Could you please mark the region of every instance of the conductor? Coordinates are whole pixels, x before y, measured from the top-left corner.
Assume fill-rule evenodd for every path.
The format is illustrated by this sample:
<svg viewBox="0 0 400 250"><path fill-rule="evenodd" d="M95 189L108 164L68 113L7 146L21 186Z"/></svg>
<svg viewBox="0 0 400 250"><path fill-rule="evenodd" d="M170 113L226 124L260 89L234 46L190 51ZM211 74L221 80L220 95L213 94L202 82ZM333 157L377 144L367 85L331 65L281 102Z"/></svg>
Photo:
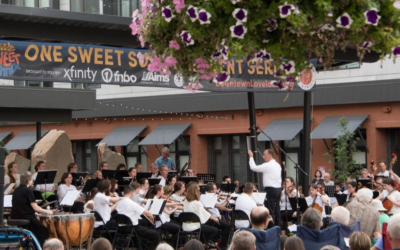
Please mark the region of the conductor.
<svg viewBox="0 0 400 250"><path fill-rule="evenodd" d="M261 165L257 166L255 162L253 157L253 153L249 150L248 152L250 160L249 161L250 169L255 172L259 172L263 174L263 184L265 191L267 194L267 200L265 204L268 209L269 209L271 217L273 218L275 226L280 226L280 204L279 206L281 191L281 181L282 183L281 174L281 168L280 164L275 161L273 151L269 149L265 149L263 153L263 158L266 162Z"/></svg>

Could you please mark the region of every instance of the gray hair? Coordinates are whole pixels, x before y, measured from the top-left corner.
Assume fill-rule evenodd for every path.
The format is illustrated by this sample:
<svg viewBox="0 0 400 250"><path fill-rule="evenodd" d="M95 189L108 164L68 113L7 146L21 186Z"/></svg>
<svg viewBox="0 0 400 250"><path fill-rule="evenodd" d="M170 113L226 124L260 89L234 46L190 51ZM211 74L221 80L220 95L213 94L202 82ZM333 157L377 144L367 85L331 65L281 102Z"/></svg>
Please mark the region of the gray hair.
<svg viewBox="0 0 400 250"><path fill-rule="evenodd" d="M163 168L167 168L168 170L168 166L164 164L160 166L160 172Z"/></svg>
<svg viewBox="0 0 400 250"><path fill-rule="evenodd" d="M373 191L367 188L363 188L359 190L358 189L357 196L358 199L360 203L361 202L369 204L371 201L373 197Z"/></svg>
<svg viewBox="0 0 400 250"><path fill-rule="evenodd" d="M109 240L105 238L101 237L99 238L97 238L92 244L90 249L93 250L112 250L113 248Z"/></svg>
<svg viewBox="0 0 400 250"><path fill-rule="evenodd" d="M161 150L162 154L164 152L169 152L170 151L168 147L163 147Z"/></svg>
<svg viewBox="0 0 400 250"><path fill-rule="evenodd" d="M158 169L158 167L156 163L152 163L151 162L150 167L156 166Z"/></svg>
<svg viewBox="0 0 400 250"><path fill-rule="evenodd" d="M174 250L169 244L165 243L160 243L156 248L155 250Z"/></svg>
<svg viewBox="0 0 400 250"><path fill-rule="evenodd" d="M253 250L255 247L255 243L256 239L253 233L249 231L245 230L240 230L239 232L235 233L235 234L232 239L232 243L231 248L235 250Z"/></svg>
<svg viewBox="0 0 400 250"><path fill-rule="evenodd" d="M64 245L63 245L62 241L56 238L53 238L46 240L43 246L43 250L62 250L64 249Z"/></svg>
<svg viewBox="0 0 400 250"><path fill-rule="evenodd" d="M322 216L321 212L313 208L310 208L306 210L301 219L301 225L302 225L309 228L317 230L320 230L321 226L323 225L322 220Z"/></svg>
<svg viewBox="0 0 400 250"><path fill-rule="evenodd" d="M32 178L32 173L29 171L22 173L20 177L20 184L23 185L27 185Z"/></svg>
<svg viewBox="0 0 400 250"><path fill-rule="evenodd" d="M324 172L324 177L326 175L330 177L331 176L330 173L326 172L325 174Z"/></svg>
<svg viewBox="0 0 400 250"><path fill-rule="evenodd" d="M390 237L393 242L393 240L398 241L400 241L400 214L395 214L395 215L391 217L388 223L388 229L387 229Z"/></svg>
<svg viewBox="0 0 400 250"><path fill-rule="evenodd" d="M364 168L360 170L361 174L363 172L367 172L369 171L365 168Z"/></svg>
<svg viewBox="0 0 400 250"><path fill-rule="evenodd" d="M344 207L340 206L338 206L334 208L331 213L332 220L341 224L348 226L350 219L350 214L349 210Z"/></svg>

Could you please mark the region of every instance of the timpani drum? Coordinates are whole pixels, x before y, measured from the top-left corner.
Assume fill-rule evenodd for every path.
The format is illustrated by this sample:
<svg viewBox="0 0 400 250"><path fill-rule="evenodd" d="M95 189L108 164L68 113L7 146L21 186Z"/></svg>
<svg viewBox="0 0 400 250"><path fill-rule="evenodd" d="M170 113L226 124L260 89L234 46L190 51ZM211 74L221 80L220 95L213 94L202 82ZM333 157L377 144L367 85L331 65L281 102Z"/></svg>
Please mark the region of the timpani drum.
<svg viewBox="0 0 400 250"><path fill-rule="evenodd" d="M42 215L40 219L43 225L46 226L49 232L49 238L57 238L63 241L68 250L70 246L79 246L79 249L82 249L82 244L87 241L87 249L90 249L90 243L91 243L95 219L93 214L61 214L59 215Z"/></svg>

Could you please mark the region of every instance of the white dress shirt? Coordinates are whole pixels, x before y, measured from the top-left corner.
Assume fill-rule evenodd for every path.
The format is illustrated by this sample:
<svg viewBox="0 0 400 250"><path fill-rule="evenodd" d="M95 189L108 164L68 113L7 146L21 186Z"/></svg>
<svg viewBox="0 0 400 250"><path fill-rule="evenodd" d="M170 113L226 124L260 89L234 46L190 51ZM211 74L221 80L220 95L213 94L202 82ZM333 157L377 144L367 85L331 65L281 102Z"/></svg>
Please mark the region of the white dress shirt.
<svg viewBox="0 0 400 250"><path fill-rule="evenodd" d="M166 184L166 180L167 182L166 178L165 178L161 176L161 181L160 179L159 185L163 186L163 188Z"/></svg>
<svg viewBox="0 0 400 250"><path fill-rule="evenodd" d="M20 186L20 174L16 174L16 180L14 189L15 188ZM10 183L10 178L6 173L4 176L4 185L6 185Z"/></svg>
<svg viewBox="0 0 400 250"><path fill-rule="evenodd" d="M110 201L111 197L109 197L102 193L97 193L94 199L94 203L93 210L98 212L104 221L104 223L107 223L111 218L111 214ZM103 223L99 221L100 222L95 222L94 227L96 228L103 225Z"/></svg>
<svg viewBox="0 0 400 250"><path fill-rule="evenodd" d="M52 183L46 183L48 184L43 184L35 185L35 189L33 190L40 191L42 189L46 191L46 192L50 192L54 191L52 190L54 186L54 184ZM37 172L32 175L32 180L34 180L35 181L37 177L38 173L39 172Z"/></svg>
<svg viewBox="0 0 400 250"><path fill-rule="evenodd" d="M196 200L189 202L186 199L183 204L184 206L184 212L190 212L194 213L199 216L201 223L202 224L206 223L209 219L211 215L211 214L204 209L203 204L199 201ZM196 230L200 228L200 224L198 223L183 223L182 227L184 231L192 231Z"/></svg>
<svg viewBox="0 0 400 250"><path fill-rule="evenodd" d="M118 204L116 208L118 214L122 214L125 215L131 219L133 225L138 225L138 222L140 218L140 215L145 211L144 208L143 208L135 202L128 198L124 197Z"/></svg>
<svg viewBox="0 0 400 250"><path fill-rule="evenodd" d="M326 218L325 205L321 197L319 196L318 196L315 201L315 204L317 204L322 207L323 210L322 215L323 218ZM309 196L305 198L308 206L311 206L314 200L311 196ZM329 201L329 197L327 195L323 195L328 199Z"/></svg>
<svg viewBox="0 0 400 250"><path fill-rule="evenodd" d="M58 189L57 193L59 201L61 201L67 192L68 191L75 191L77 190L75 186L71 185L69 187L64 184L61 184L58 188Z"/></svg>
<svg viewBox="0 0 400 250"><path fill-rule="evenodd" d="M236 203L235 210L240 210L246 213L250 220L250 215L252 210L257 207L257 205L255 201L252 197L245 193L243 193L236 199ZM249 223L249 221L240 220L236 220L235 223L235 227L238 228L244 227L247 228L250 226Z"/></svg>
<svg viewBox="0 0 400 250"><path fill-rule="evenodd" d="M281 188L281 166L273 159L269 161L257 166L255 162L253 157L251 157L249 161L250 169L255 172L261 172L263 175L263 187Z"/></svg>

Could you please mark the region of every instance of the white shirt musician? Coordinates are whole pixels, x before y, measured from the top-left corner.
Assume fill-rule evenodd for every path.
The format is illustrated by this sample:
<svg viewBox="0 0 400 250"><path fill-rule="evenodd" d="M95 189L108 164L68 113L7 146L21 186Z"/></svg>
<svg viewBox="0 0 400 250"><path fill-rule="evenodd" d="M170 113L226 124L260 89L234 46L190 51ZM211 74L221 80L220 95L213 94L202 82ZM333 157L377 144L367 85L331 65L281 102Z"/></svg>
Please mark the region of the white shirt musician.
<svg viewBox="0 0 400 250"><path fill-rule="evenodd" d="M251 183L246 183L243 189L243 193L236 199L236 203L235 210L240 210L246 213L250 220L250 215L252 210L257 207L257 206L256 202L252 196L254 188L254 185ZM249 226L249 221L240 220L236 220L235 223L235 227L238 229L242 227L248 228L250 225Z"/></svg>
<svg viewBox="0 0 400 250"><path fill-rule="evenodd" d="M395 181L399 183L400 181L399 177L394 173L392 169L388 170L386 164L382 161L378 164L381 170L380 171L377 175L377 176L381 176L389 178L389 177Z"/></svg>
<svg viewBox="0 0 400 250"><path fill-rule="evenodd" d="M384 179L383 181L384 189L388 191L388 196L387 194L383 202L385 201L385 199L389 200L393 205L392 209L388 212L393 214L398 213L400 212L400 192L399 192L395 189L394 188L394 181L390 179Z"/></svg>
<svg viewBox="0 0 400 250"><path fill-rule="evenodd" d="M159 185L163 186L163 188L166 184L169 170L167 165L161 165L160 169L160 173L161 179Z"/></svg>
<svg viewBox="0 0 400 250"><path fill-rule="evenodd" d="M325 205L329 204L329 197L326 195L322 195L319 193L317 185L314 184L310 186L309 191L310 196L309 196L305 198L308 206L310 206L314 204L318 204L322 209L322 214L323 218L326 218L325 207Z"/></svg>

